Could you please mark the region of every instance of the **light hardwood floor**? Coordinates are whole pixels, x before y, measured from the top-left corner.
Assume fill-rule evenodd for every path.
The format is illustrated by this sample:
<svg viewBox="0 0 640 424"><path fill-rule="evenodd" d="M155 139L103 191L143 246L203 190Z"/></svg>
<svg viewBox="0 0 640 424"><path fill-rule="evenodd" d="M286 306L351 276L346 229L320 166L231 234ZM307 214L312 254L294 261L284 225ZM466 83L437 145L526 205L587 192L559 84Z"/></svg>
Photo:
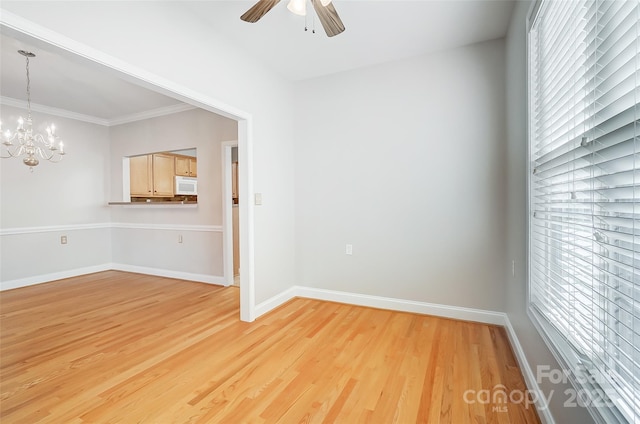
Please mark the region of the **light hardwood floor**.
<svg viewBox="0 0 640 424"><path fill-rule="evenodd" d="M535 407L524 402L501 403L500 393L523 393L526 388L502 327L297 298L251 324L239 322L239 290L138 274L109 271L0 293L0 421L4 423L258 423L269 422L380 423L538 423ZM483 403L490 392L496 403Z"/></svg>

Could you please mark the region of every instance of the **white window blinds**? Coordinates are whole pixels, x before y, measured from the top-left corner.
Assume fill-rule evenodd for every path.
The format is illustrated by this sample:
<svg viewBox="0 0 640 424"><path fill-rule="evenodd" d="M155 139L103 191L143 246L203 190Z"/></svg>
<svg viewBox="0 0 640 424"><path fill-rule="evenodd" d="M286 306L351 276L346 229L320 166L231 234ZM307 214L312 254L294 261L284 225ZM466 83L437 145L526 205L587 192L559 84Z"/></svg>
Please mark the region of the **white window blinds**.
<svg viewBox="0 0 640 424"><path fill-rule="evenodd" d="M531 174L529 180L529 304L534 320L551 346L562 359L584 403L599 421L640 423L640 107L640 4L639 0L615 1L547 1L542 2L529 34L530 144Z"/></svg>

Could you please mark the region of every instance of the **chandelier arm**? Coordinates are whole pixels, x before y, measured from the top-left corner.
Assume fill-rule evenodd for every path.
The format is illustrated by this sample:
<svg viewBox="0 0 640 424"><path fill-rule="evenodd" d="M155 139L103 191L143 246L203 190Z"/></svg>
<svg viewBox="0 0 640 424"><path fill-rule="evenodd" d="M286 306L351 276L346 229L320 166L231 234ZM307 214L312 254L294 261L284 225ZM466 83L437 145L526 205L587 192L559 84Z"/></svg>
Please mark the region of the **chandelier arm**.
<svg viewBox="0 0 640 424"><path fill-rule="evenodd" d="M38 147L38 155L43 159L53 163L57 163L61 161L63 157L64 156L55 151L47 150L43 149L40 147Z"/></svg>
<svg viewBox="0 0 640 424"><path fill-rule="evenodd" d="M34 137L37 142L43 146L37 146L37 152L41 158L53 163L56 163L62 160L64 153L60 153L60 151L56 145L55 138L49 142L42 134L38 134ZM57 156L59 159L55 160ZM41 147L44 146L45 148Z"/></svg>
<svg viewBox="0 0 640 424"><path fill-rule="evenodd" d="M20 156L25 153L24 152L24 146L22 145L13 145L13 149L14 151L12 154L11 147L8 147L6 150L9 156L2 156L2 158L15 158Z"/></svg>
<svg viewBox="0 0 640 424"><path fill-rule="evenodd" d="M33 136L34 144L38 143L48 148L50 147L48 143L45 139L45 137L41 134L38 133Z"/></svg>
<svg viewBox="0 0 640 424"><path fill-rule="evenodd" d="M64 156L65 155L61 155L57 154L59 155L52 155L52 158L46 160L52 163L58 163L62 161Z"/></svg>
<svg viewBox="0 0 640 424"><path fill-rule="evenodd" d="M34 156L36 155L43 159L49 161L53 155L52 153L49 157L46 153L45 149L44 149L40 146L36 146L34 150Z"/></svg>

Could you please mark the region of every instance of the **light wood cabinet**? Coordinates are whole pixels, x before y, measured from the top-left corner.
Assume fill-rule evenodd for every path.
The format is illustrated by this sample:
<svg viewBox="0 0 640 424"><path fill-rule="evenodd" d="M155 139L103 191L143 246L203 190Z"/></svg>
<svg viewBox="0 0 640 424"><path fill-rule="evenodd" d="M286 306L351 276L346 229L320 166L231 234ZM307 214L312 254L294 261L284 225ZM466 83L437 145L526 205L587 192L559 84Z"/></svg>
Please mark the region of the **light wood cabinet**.
<svg viewBox="0 0 640 424"><path fill-rule="evenodd" d="M174 183L175 169L174 156L166 154L159 153L155 154L131 157L129 160L130 168L130 191L131 197L174 197Z"/></svg>
<svg viewBox="0 0 640 424"><path fill-rule="evenodd" d="M170 155L162 154L153 154L153 180L154 196L161 197L170 197L174 196L174 182L175 178L174 157Z"/></svg>
<svg viewBox="0 0 640 424"><path fill-rule="evenodd" d="M232 199L234 204L238 204L239 195L238 184L238 162L232 162Z"/></svg>
<svg viewBox="0 0 640 424"><path fill-rule="evenodd" d="M197 159L193 157L183 156L175 156L175 175L180 176L197 177Z"/></svg>
<svg viewBox="0 0 640 424"><path fill-rule="evenodd" d="M152 155L145 155L141 156L134 156L129 159L130 171L130 195L133 197L146 197L154 195L153 194Z"/></svg>

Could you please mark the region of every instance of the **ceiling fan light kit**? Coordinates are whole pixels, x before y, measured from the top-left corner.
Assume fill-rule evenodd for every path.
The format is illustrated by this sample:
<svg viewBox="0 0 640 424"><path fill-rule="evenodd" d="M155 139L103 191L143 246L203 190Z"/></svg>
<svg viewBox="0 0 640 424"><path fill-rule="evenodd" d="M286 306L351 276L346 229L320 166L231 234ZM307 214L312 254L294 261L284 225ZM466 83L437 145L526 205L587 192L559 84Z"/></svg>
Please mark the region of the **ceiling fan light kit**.
<svg viewBox="0 0 640 424"><path fill-rule="evenodd" d="M306 16L306 0L290 0L287 6L288 10L297 15L302 16Z"/></svg>
<svg viewBox="0 0 640 424"><path fill-rule="evenodd" d="M331 0L309 0L311 3L328 37L332 37L345 31L345 28ZM260 0L241 16L241 20L251 23L255 23L259 20L275 6L281 0ZM297 15L306 16L306 6L307 0L290 0L287 6L288 10Z"/></svg>

